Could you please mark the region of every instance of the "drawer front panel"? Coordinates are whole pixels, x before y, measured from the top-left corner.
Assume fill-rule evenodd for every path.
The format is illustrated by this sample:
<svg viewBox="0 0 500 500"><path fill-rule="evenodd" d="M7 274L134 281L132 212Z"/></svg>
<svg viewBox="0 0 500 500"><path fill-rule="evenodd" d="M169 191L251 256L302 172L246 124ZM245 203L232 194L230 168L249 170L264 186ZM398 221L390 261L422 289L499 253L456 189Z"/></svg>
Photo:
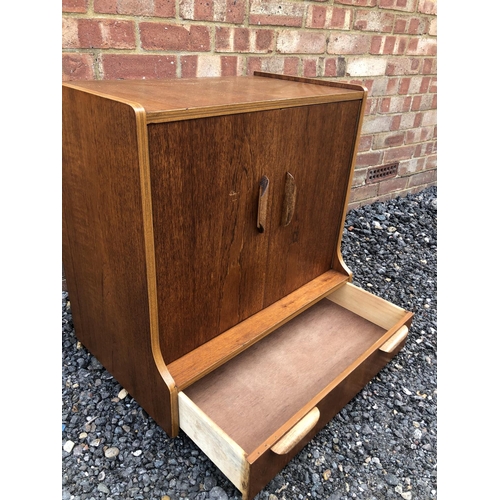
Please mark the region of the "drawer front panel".
<svg viewBox="0 0 500 500"><path fill-rule="evenodd" d="M344 406L360 392L363 388L401 349L407 340L403 339L391 353L384 352L379 349L366 359L364 363L357 368L330 392L316 405L320 414L319 420L313 429L305 435L303 439L286 455L279 455L273 452L270 448L257 458L250 464L249 475L249 489L246 498L251 499L274 478L293 457L299 453L302 449Z"/></svg>

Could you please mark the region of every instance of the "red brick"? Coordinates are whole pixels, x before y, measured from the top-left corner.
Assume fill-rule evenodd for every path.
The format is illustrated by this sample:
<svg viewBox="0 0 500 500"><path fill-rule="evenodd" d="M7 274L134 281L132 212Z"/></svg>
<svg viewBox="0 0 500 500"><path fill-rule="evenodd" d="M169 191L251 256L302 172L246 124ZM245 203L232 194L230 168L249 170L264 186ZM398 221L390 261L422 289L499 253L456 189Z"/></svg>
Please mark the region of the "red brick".
<svg viewBox="0 0 500 500"><path fill-rule="evenodd" d="M135 48L135 42L134 23L131 21L119 21L112 19L78 19L78 38L80 48L104 48L127 49L131 49Z"/></svg>
<svg viewBox="0 0 500 500"><path fill-rule="evenodd" d="M331 29L343 29L348 30L350 28L353 12L351 9L339 8L333 7L331 10L331 19L329 23L327 23L327 27Z"/></svg>
<svg viewBox="0 0 500 500"><path fill-rule="evenodd" d="M94 12L99 13L118 14L118 0L94 0L94 7L93 5Z"/></svg>
<svg viewBox="0 0 500 500"><path fill-rule="evenodd" d="M407 52L408 55L419 55L417 56L434 55L434 57L437 53L437 43L436 39L432 38L415 38L410 41Z"/></svg>
<svg viewBox="0 0 500 500"><path fill-rule="evenodd" d="M145 22L139 23L141 42L142 48L146 50L165 50L188 51L195 51L204 52L210 50L210 35L209 28L205 26L186 26L171 24Z"/></svg>
<svg viewBox="0 0 500 500"><path fill-rule="evenodd" d="M436 93L437 91L437 78L431 78L430 80L428 92L432 93Z"/></svg>
<svg viewBox="0 0 500 500"><path fill-rule="evenodd" d="M406 188L408 180L406 177L398 177L396 178L390 179L379 182L379 188L378 192L380 196L381 195L387 194L391 192L400 191Z"/></svg>
<svg viewBox="0 0 500 500"><path fill-rule="evenodd" d="M233 32L233 28L223 27L216 27L215 32L215 50L219 52L233 52L233 46L231 36Z"/></svg>
<svg viewBox="0 0 500 500"><path fill-rule="evenodd" d="M390 76L399 75L406 75L419 74L421 60L418 58L396 57L397 58L390 59L387 64L386 75Z"/></svg>
<svg viewBox="0 0 500 500"><path fill-rule="evenodd" d="M158 17L169 18L175 17L176 13L176 9L175 0L154 0L154 16Z"/></svg>
<svg viewBox="0 0 500 500"><path fill-rule="evenodd" d="M379 7L383 9L400 10L400 11L413 12L415 11L416 4L416 0L379 0Z"/></svg>
<svg viewBox="0 0 500 500"><path fill-rule="evenodd" d="M354 29L365 31L388 32L392 32L395 17L394 14L376 11L357 10L355 16Z"/></svg>
<svg viewBox="0 0 500 500"><path fill-rule="evenodd" d="M401 129L402 115L395 115L392 119L390 124L390 128L388 128L392 131L400 130Z"/></svg>
<svg viewBox="0 0 500 500"><path fill-rule="evenodd" d="M418 12L425 14L437 15L437 4L436 0L419 0L418 8Z"/></svg>
<svg viewBox="0 0 500 500"><path fill-rule="evenodd" d="M272 56L270 57L248 57L247 62L247 74L253 74L254 71L263 71L281 74L285 74L294 76L298 76L299 64L299 57L286 57Z"/></svg>
<svg viewBox="0 0 500 500"><path fill-rule="evenodd" d="M337 58L326 58L324 62L324 76L327 77L332 77L337 76Z"/></svg>
<svg viewBox="0 0 500 500"><path fill-rule="evenodd" d="M437 62L436 58L431 58L433 59L424 59L421 73L424 74L436 74L437 72Z"/></svg>
<svg viewBox="0 0 500 500"><path fill-rule="evenodd" d="M88 0L63 0L62 5L62 11L64 12L83 13L87 12L88 6Z"/></svg>
<svg viewBox="0 0 500 500"><path fill-rule="evenodd" d="M303 73L305 77L314 77L318 76L317 59L304 59L303 64Z"/></svg>
<svg viewBox="0 0 500 500"><path fill-rule="evenodd" d="M404 132L398 132L393 132L382 134L377 135L374 140L373 145L373 149L377 150L392 147L402 146L404 144L405 134Z"/></svg>
<svg viewBox="0 0 500 500"><path fill-rule="evenodd" d="M422 96L420 95L413 97L411 109L412 111L416 111L420 110L420 106L422 98Z"/></svg>
<svg viewBox="0 0 500 500"><path fill-rule="evenodd" d="M425 163L425 158L414 158L408 160L400 161L399 167L398 171L400 176L404 176L418 172L422 171L424 167Z"/></svg>
<svg viewBox="0 0 500 500"><path fill-rule="evenodd" d="M239 52L244 52L250 50L250 32L248 28L234 28L234 51Z"/></svg>
<svg viewBox="0 0 500 500"><path fill-rule="evenodd" d="M367 173L367 169L356 169L353 174L352 185L353 186L360 186L364 185L366 179Z"/></svg>
<svg viewBox="0 0 500 500"><path fill-rule="evenodd" d="M273 30L257 30L246 28L215 27L215 50L218 52L261 52L263 53L272 52L274 43L274 34Z"/></svg>
<svg viewBox="0 0 500 500"><path fill-rule="evenodd" d="M363 54L369 51L372 37L368 35L356 34L343 34L335 35L331 34L329 41L327 51L330 54Z"/></svg>
<svg viewBox="0 0 500 500"><path fill-rule="evenodd" d="M274 44L274 32L271 30L262 29L255 32L255 51L258 52L262 51L271 52Z"/></svg>
<svg viewBox="0 0 500 500"><path fill-rule="evenodd" d="M403 94L405 95L409 93L409 89L411 81L411 79L409 78L401 78L400 81L400 83L398 91L399 94Z"/></svg>
<svg viewBox="0 0 500 500"><path fill-rule="evenodd" d="M151 16L167 18L171 17L175 17L175 0L94 0L94 12L99 13L118 14L136 16Z"/></svg>
<svg viewBox="0 0 500 500"><path fill-rule="evenodd" d="M350 9L328 6L309 5L307 13L305 26L309 28L325 29L337 29L348 30L350 27L352 16L352 10Z"/></svg>
<svg viewBox="0 0 500 500"><path fill-rule="evenodd" d="M377 5L377 0L336 0L336 3L342 4L349 5L364 7L373 7Z"/></svg>
<svg viewBox="0 0 500 500"><path fill-rule="evenodd" d="M184 55L180 57L181 75L182 78L202 77L229 76L234 76L240 73L239 56L221 56L209 54L203 54L201 55Z"/></svg>
<svg viewBox="0 0 500 500"><path fill-rule="evenodd" d="M309 54L322 53L325 51L326 43L326 35L323 33L318 33L306 32L295 30L284 30L278 33L277 44L277 52L284 53L300 53Z"/></svg>
<svg viewBox="0 0 500 500"><path fill-rule="evenodd" d="M176 78L177 58L173 55L155 55L121 54L104 54L102 58L103 79L147 79Z"/></svg>
<svg viewBox="0 0 500 500"><path fill-rule="evenodd" d="M238 76L238 56L221 56L221 76Z"/></svg>
<svg viewBox="0 0 500 500"><path fill-rule="evenodd" d="M418 142L416 131L418 129L409 129L411 130L407 130L405 134L405 144L409 145L410 144L414 144Z"/></svg>
<svg viewBox="0 0 500 500"><path fill-rule="evenodd" d="M285 2L258 0L252 0L250 5L249 18L250 24L265 25L272 25L298 27L302 26L302 22L305 9L305 5L291 2Z"/></svg>
<svg viewBox="0 0 500 500"><path fill-rule="evenodd" d="M408 187L422 186L423 185L432 183L437 180L437 170L428 170L423 172L415 174L409 177Z"/></svg>
<svg viewBox="0 0 500 500"><path fill-rule="evenodd" d="M284 60L283 74L291 76L296 76L298 75L299 65L299 58L295 57L285 57Z"/></svg>
<svg viewBox="0 0 500 500"><path fill-rule="evenodd" d="M395 97L388 97L381 100L380 111L382 113L403 113L407 112L410 108L411 104L411 97L401 96Z"/></svg>
<svg viewBox="0 0 500 500"><path fill-rule="evenodd" d="M397 37L393 36L387 36L375 36L371 37L371 41L370 54L391 54L395 53Z"/></svg>
<svg viewBox="0 0 500 500"><path fill-rule="evenodd" d="M78 48L80 45L78 37L78 19L73 18L63 17L62 20L62 49L74 48Z"/></svg>
<svg viewBox="0 0 500 500"><path fill-rule="evenodd" d="M366 101L365 112L365 116L372 115L374 115L378 113L379 103L379 99L368 97Z"/></svg>
<svg viewBox="0 0 500 500"><path fill-rule="evenodd" d="M374 136L372 135L362 135L360 138L358 146L358 152L365 152L370 150Z"/></svg>
<svg viewBox="0 0 500 500"><path fill-rule="evenodd" d="M62 58L62 81L79 80L94 80L93 61L92 54L72 53L63 53Z"/></svg>
<svg viewBox="0 0 500 500"><path fill-rule="evenodd" d="M425 162L425 170L427 170L437 168L437 155L430 155L426 157Z"/></svg>
<svg viewBox="0 0 500 500"><path fill-rule="evenodd" d="M223 22L240 24L244 21L245 13L245 2L238 0L215 0L211 1L207 0L180 0L179 7L180 17L184 19Z"/></svg>
<svg viewBox="0 0 500 500"><path fill-rule="evenodd" d="M390 162L412 158L416 150L414 145L391 148L385 151L383 163L390 163Z"/></svg>
<svg viewBox="0 0 500 500"><path fill-rule="evenodd" d="M367 153L360 153L357 155L356 166L359 167L370 167L370 166L382 164L383 152L369 152Z"/></svg>
<svg viewBox="0 0 500 500"><path fill-rule="evenodd" d="M377 115L377 116L365 118L363 122L363 133L368 134L384 132L391 130L391 121L392 121L391 117L384 115Z"/></svg>
<svg viewBox="0 0 500 500"><path fill-rule="evenodd" d="M310 5L308 11L306 26L312 28L324 28L326 21L327 8L324 6L314 5Z"/></svg>
<svg viewBox="0 0 500 500"><path fill-rule="evenodd" d="M196 77L197 63L198 55L186 55L180 57L181 73L181 78L187 78Z"/></svg>
<svg viewBox="0 0 500 500"><path fill-rule="evenodd" d="M359 201L373 198L377 197L378 191L378 184L374 183L376 184L371 184L360 187L353 188L350 193L349 204Z"/></svg>

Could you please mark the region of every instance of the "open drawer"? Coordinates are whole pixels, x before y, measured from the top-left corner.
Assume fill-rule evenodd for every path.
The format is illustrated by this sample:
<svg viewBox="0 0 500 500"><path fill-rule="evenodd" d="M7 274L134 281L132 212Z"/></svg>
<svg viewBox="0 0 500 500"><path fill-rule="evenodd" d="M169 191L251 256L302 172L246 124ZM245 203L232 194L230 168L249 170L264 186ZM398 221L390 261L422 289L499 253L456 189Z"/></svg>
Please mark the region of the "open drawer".
<svg viewBox="0 0 500 500"><path fill-rule="evenodd" d="M410 313L349 283L345 283L330 294L249 348L179 393L179 425L186 433L242 493L245 500L252 499L309 441L319 430L373 378L404 345L412 317Z"/></svg>

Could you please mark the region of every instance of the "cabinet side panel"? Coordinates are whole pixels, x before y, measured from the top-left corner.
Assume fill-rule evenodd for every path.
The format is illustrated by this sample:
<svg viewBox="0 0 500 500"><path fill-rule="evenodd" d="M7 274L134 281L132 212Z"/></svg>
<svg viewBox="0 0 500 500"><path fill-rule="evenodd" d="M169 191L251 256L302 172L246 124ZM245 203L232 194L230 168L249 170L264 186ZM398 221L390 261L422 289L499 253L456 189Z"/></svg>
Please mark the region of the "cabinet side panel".
<svg viewBox="0 0 500 500"><path fill-rule="evenodd" d="M63 259L76 336L115 378L168 433L172 432L169 392L154 362L151 345L145 247L138 152L138 141L135 110L129 105L73 89L63 87Z"/></svg>

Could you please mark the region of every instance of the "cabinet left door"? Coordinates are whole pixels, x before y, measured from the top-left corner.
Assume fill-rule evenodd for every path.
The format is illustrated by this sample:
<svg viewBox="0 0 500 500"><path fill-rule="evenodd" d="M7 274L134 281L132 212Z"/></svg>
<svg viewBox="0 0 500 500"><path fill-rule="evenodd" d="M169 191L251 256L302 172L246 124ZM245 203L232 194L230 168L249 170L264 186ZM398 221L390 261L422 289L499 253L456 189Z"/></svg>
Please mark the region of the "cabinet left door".
<svg viewBox="0 0 500 500"><path fill-rule="evenodd" d="M257 112L149 125L148 130L157 281L160 345L165 360L168 364L263 308L265 290L266 258L269 240L268 232L258 232L257 221L259 182L264 175L272 177L273 166L278 164L273 125ZM268 197L268 212L272 210L272 198Z"/></svg>

